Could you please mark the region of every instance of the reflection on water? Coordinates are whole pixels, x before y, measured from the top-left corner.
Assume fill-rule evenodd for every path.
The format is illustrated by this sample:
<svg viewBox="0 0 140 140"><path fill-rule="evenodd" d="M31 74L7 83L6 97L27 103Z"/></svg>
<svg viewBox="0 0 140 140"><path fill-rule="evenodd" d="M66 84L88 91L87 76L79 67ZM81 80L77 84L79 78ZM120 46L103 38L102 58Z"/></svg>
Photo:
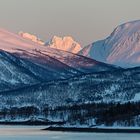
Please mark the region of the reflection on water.
<svg viewBox="0 0 140 140"><path fill-rule="evenodd" d="M100 133L102 134L96 133L72 133L60 132L56 132L42 131L41 129L45 127L32 127L28 126L26 127L20 126L22 127L16 126L0 126L0 140L140 140L140 134L108 134Z"/></svg>

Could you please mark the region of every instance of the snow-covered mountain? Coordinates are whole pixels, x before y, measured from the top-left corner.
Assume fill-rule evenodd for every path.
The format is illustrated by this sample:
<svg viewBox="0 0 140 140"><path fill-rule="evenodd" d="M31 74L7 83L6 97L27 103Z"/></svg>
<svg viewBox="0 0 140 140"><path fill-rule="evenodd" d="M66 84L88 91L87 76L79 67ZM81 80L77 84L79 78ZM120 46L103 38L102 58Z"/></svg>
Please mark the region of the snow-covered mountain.
<svg viewBox="0 0 140 140"><path fill-rule="evenodd" d="M79 71L66 65L55 59L48 57L50 56L45 56L45 57L39 54L38 55L28 53L24 53L24 57L23 58L23 54L19 56L19 54L12 54L4 51L0 51L0 91L10 90L11 89L15 89L21 87L32 85L39 83L46 82L51 80L64 79L69 78L73 76L80 75L83 73Z"/></svg>
<svg viewBox="0 0 140 140"><path fill-rule="evenodd" d="M117 65L123 67L131 67L140 66L140 20L136 21L134 21L123 24L117 27L109 37L104 40L102 40L95 42L91 44L86 47L81 51L79 53L85 56L87 56L96 60L107 63Z"/></svg>
<svg viewBox="0 0 140 140"><path fill-rule="evenodd" d="M80 68L86 69L90 69L89 68L93 71L101 71L113 69L113 66L104 64L88 58L78 55L68 52L53 48L44 46L22 37L21 36L7 31L3 29L0 29L0 50L6 51L15 55L18 57L30 60L32 60L31 58L35 59L36 57L36 63L40 61L40 62L48 64L47 62L51 60L50 59L53 61L57 61L57 65L58 64L64 65L60 67L62 68L63 70L66 66L73 69L80 71ZM54 65L54 66L56 70L58 70L55 66L57 66L55 62ZM100 69L98 70L97 68L99 65ZM40 57L43 57L41 61ZM51 63L53 64L52 61ZM96 67L95 69L93 68Z"/></svg>
<svg viewBox="0 0 140 140"><path fill-rule="evenodd" d="M46 44L40 39L36 36L29 33L19 32L19 35L22 36L22 37L30 40L41 45L42 45Z"/></svg>
<svg viewBox="0 0 140 140"><path fill-rule="evenodd" d="M45 43L45 42L36 36L29 33L24 32L20 31L22 32L19 32L19 35L24 38L32 41L33 42L37 43L39 45L45 46L56 49L65 51L73 53L75 53L75 54L79 52L82 48L79 43L78 43L75 41L74 40L71 36L66 36L62 38L62 37L55 36L49 41Z"/></svg>
<svg viewBox="0 0 140 140"><path fill-rule="evenodd" d="M71 77L93 72L104 71L112 70L116 69L115 67L102 63L96 61L88 58L71 53L60 50L59 50L41 45L37 42L32 41L28 38L24 38L20 35L15 34L7 31L3 29L0 29L0 91L2 91L19 88L20 87L28 86L36 84L53 80L64 79L66 79Z"/></svg>
<svg viewBox="0 0 140 140"><path fill-rule="evenodd" d="M62 38L57 36L54 36L52 39L45 44L46 46L57 49L70 52L74 53L78 53L82 48L81 48L80 44L75 41L74 40L72 37L68 36Z"/></svg>
<svg viewBox="0 0 140 140"><path fill-rule="evenodd" d="M120 124L120 117L122 120L121 124L127 124L123 119L127 120L131 113L131 121L135 116L135 125L140 124L138 123L140 112L137 106L137 111L133 112L133 111L137 104L130 104L129 102L136 102L140 100L140 90L139 85L140 77L139 73L140 67L128 69L123 69L119 67L115 67L109 64L106 64L87 57L47 46L41 45L37 42L29 38L25 38L20 35L15 34L0 28L0 104L0 122L5 121L13 122L17 121L30 120L30 121L42 118L42 120L46 122L55 121L60 121L67 124L70 124L71 126L79 124L90 126L97 124L99 125L104 124L110 120L115 124L117 120ZM110 118L112 111L114 111L114 117ZM90 49L94 47L87 47ZM125 110L126 113L122 115ZM128 103L128 106L124 104ZM119 111L121 106L121 112ZM99 57L97 54L96 57ZM104 62L101 57L100 58Z"/></svg>

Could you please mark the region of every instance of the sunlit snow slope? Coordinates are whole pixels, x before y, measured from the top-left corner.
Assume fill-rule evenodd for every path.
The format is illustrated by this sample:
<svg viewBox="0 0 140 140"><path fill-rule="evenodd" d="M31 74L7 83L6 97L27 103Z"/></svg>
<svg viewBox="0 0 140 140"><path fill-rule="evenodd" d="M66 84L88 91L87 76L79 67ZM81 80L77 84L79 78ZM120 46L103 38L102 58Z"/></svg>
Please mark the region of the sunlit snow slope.
<svg viewBox="0 0 140 140"><path fill-rule="evenodd" d="M48 47L57 49L70 52L74 53L78 53L82 48L79 43L78 43L75 41L74 40L72 37L68 36L62 38L57 36L54 36L50 41L45 44L45 46L49 46Z"/></svg>
<svg viewBox="0 0 140 140"><path fill-rule="evenodd" d="M3 29L0 29L0 85L0 90L7 90L13 88L17 88L29 85L50 81L52 80L65 79L75 76L80 75L87 73L102 71L114 70L115 68L112 66L102 63L96 61L88 58L64 51L41 45L38 43L28 39L24 38L20 35L9 32Z"/></svg>
<svg viewBox="0 0 140 140"><path fill-rule="evenodd" d="M93 43L84 48L80 53L81 54L85 56L87 56L99 61L111 64L113 64L124 67L131 67L140 66L140 20L137 21L129 22L119 26L113 31L109 37L104 40L101 40Z"/></svg>

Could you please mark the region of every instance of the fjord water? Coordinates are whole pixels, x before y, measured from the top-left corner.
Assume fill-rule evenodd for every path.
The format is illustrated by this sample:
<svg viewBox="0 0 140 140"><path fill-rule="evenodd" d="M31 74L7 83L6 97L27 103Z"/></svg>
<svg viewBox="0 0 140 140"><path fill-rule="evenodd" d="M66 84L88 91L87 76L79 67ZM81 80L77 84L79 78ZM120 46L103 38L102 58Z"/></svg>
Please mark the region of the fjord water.
<svg viewBox="0 0 140 140"><path fill-rule="evenodd" d="M16 126L0 126L0 140L94 140L92 139L97 140L139 140L140 138L140 134L127 134L107 133L108 134L102 133L82 133L58 132L53 132L40 130L44 128L42 127L30 127L20 126L22 127Z"/></svg>

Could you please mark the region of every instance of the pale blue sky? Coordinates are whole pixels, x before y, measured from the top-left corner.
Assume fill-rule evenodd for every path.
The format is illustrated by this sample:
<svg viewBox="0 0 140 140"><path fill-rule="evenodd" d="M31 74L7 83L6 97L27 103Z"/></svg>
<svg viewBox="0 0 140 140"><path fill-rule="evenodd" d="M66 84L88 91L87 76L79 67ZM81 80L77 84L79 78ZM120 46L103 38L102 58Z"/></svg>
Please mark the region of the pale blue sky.
<svg viewBox="0 0 140 140"><path fill-rule="evenodd" d="M23 31L32 33L37 35L44 40L48 40L54 35L62 36L69 35L73 36L74 38L84 46L96 40L102 39L111 33L116 26L120 24L128 21L140 19L140 0L0 0L0 27L5 28L9 30L14 32Z"/></svg>

